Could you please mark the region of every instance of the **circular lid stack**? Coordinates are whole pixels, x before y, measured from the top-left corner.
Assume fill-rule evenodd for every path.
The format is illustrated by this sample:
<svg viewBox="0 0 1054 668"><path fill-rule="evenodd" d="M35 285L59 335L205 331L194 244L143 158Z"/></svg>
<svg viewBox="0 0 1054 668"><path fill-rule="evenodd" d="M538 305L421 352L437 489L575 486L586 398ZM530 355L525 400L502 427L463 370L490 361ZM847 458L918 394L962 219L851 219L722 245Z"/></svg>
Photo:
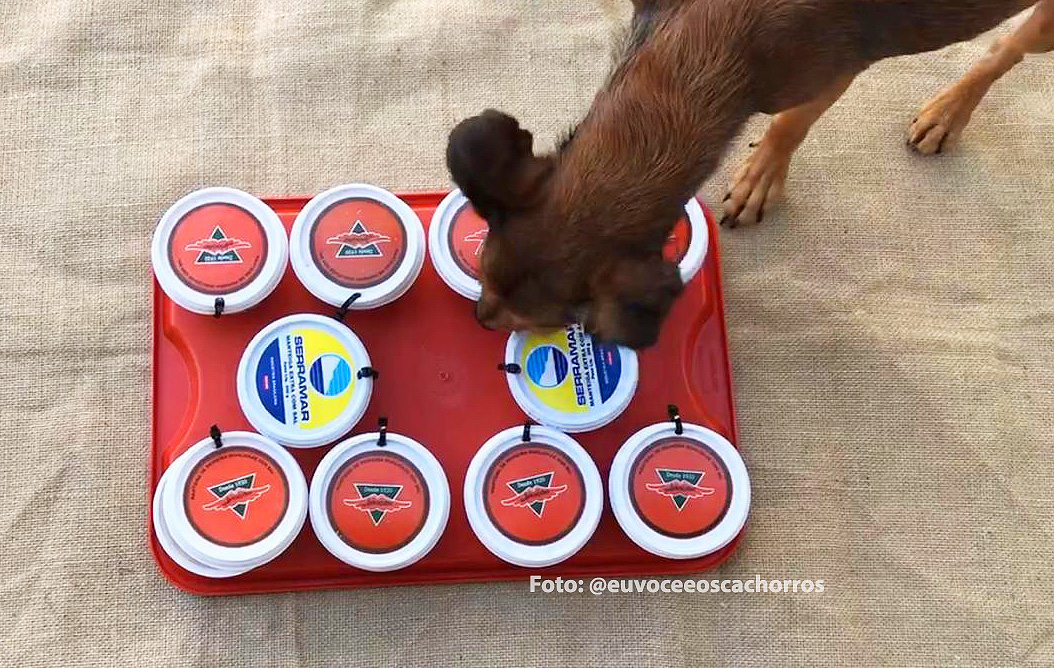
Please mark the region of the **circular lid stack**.
<svg viewBox="0 0 1054 668"><path fill-rule="evenodd" d="M273 322L255 336L244 351L237 372L237 396L243 412L255 429L285 445L296 447L314 447L333 442L351 430L364 414L372 393L373 380L370 374L370 359L361 341L350 329L334 319L312 314L294 314Z"/></svg>
<svg viewBox="0 0 1054 668"><path fill-rule="evenodd" d="M737 450L724 438L712 430L685 423L680 433L674 424L664 423L645 428L633 435L616 454L610 471L608 489L611 506L617 521L629 538L642 548L661 557L676 559L698 558L717 551L729 544L739 533L745 524L750 505L750 481L743 461Z"/></svg>
<svg viewBox="0 0 1054 668"><path fill-rule="evenodd" d="M509 337L505 352L506 368L512 363L519 368L519 373L508 373L507 378L511 393L521 409L537 422L571 433L589 431L607 425L626 409L634 394L638 380L637 354L628 348L598 343L577 324L553 332L545 334L518 332Z"/></svg>
<svg viewBox="0 0 1054 668"><path fill-rule="evenodd" d="M441 465L425 447L410 438L393 433L381 434L371 433L353 437L335 446L321 461L313 477L310 492L310 517L314 532L327 550L347 564L370 571L389 571L409 566L429 553L439 539L446 525L450 508L449 486Z"/></svg>
<svg viewBox="0 0 1054 668"><path fill-rule="evenodd" d="M244 311L259 303L275 289L285 271L288 259L288 242L285 230L276 213L255 196L232 188L211 187L188 194L175 203L162 217L152 237L151 258L155 275L163 291L176 303L187 310L201 314L213 314L220 310L229 313Z"/></svg>
<svg viewBox="0 0 1054 668"><path fill-rule="evenodd" d="M482 446L470 463L464 483L464 503L469 523L479 539L493 554L510 563L528 568L540 568L561 562L575 554L592 536L598 524L603 504L603 486L594 462L580 445L563 433L541 426L530 427L529 439L521 426L498 433Z"/></svg>
<svg viewBox="0 0 1054 668"><path fill-rule="evenodd" d="M155 532L163 549L175 562L188 571L206 577L230 577L263 565L280 555L299 534L307 515L307 485L299 466L287 451L271 440L250 432L228 432L223 435L223 447L217 447L211 438L199 442L176 459L165 472L155 492L153 511Z"/></svg>
<svg viewBox="0 0 1054 668"><path fill-rule="evenodd" d="M342 305L353 295L359 295L349 308L372 309L394 301L409 289L419 274L425 256L425 235L419 218L407 204L385 189L365 184L349 184L335 187L320 194L307 203L295 219L290 236L290 253L292 268L302 284L319 299L336 306Z"/></svg>

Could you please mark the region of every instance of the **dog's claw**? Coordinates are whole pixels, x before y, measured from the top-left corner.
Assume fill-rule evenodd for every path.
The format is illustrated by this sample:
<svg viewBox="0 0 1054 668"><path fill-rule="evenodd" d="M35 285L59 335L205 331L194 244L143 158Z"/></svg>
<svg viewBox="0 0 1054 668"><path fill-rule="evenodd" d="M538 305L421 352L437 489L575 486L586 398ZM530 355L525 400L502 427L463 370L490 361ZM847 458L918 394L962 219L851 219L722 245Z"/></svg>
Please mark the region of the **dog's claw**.
<svg viewBox="0 0 1054 668"><path fill-rule="evenodd" d="M719 226L724 227L726 227L729 223L731 219L731 215L725 214L721 219L719 223Z"/></svg>
<svg viewBox="0 0 1054 668"><path fill-rule="evenodd" d="M731 197L731 192L726 192L722 200L722 202L728 201Z"/></svg>

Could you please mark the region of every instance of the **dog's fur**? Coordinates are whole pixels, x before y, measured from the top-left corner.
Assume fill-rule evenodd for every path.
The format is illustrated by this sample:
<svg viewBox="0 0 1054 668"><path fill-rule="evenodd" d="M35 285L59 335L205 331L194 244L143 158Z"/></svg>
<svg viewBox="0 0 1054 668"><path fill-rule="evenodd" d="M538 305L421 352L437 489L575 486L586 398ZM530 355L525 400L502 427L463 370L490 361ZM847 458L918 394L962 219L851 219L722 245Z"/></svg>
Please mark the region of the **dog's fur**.
<svg viewBox="0 0 1054 668"><path fill-rule="evenodd" d="M477 317L484 326L503 329L552 328L577 320L599 339L639 348L655 344L663 318L683 287L676 267L661 257L661 248L689 198L716 167L727 144L753 112L777 114L768 133L734 181L725 205L725 223L754 222L781 188L790 156L813 122L870 63L888 57L931 50L974 37L1030 5L1035 0L638 0L623 56L585 118L553 154L534 155L531 135L511 117L491 109L460 123L450 134L446 160L453 178L490 227L481 258L483 294L477 305ZM976 84L958 84L975 90L1054 35L1054 0L1042 0L1031 20L1036 37L1011 46ZM944 139L962 129L939 120L948 110L937 109L934 121L916 119L909 140L922 152L941 149Z"/></svg>

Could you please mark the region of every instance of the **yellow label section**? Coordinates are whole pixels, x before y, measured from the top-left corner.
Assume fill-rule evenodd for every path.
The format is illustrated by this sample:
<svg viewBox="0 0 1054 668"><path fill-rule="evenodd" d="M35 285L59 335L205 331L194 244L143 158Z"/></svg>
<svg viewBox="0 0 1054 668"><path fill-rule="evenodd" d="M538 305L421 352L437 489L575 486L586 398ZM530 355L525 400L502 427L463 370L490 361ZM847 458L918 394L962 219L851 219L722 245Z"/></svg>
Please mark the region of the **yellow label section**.
<svg viewBox="0 0 1054 668"><path fill-rule="evenodd" d="M301 337L307 373L307 406L310 419L300 422L299 427L305 429L319 428L337 419L347 407L354 390L357 371L350 356L338 340L327 333L314 330L301 330L293 332L294 336Z"/></svg>
<svg viewBox="0 0 1054 668"><path fill-rule="evenodd" d="M582 414L590 410L586 386L589 374L583 374L585 364L592 366L592 354L583 354L584 335L577 326L546 334L532 334L526 337L519 362L523 370L527 392L541 404L553 410L568 414Z"/></svg>

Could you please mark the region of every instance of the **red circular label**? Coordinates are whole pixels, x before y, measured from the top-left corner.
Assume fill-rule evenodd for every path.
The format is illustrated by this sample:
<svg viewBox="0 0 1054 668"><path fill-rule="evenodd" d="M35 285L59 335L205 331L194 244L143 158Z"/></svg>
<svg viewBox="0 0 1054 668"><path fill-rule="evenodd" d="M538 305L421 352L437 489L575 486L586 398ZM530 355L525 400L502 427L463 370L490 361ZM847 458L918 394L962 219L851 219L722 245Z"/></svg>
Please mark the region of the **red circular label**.
<svg viewBox="0 0 1054 668"><path fill-rule="evenodd" d="M193 209L176 221L168 242L169 262L176 276L185 284L194 290L211 295L231 293L247 286L260 274L267 254L268 246L265 230L255 216L238 206L227 203L209 203Z"/></svg>
<svg viewBox="0 0 1054 668"><path fill-rule="evenodd" d="M476 212L467 201L454 215L453 221L449 227L448 242L455 264L464 272L471 277L478 280L480 276L480 255L489 230L487 223Z"/></svg>
<svg viewBox="0 0 1054 668"><path fill-rule="evenodd" d="M585 505L585 487L581 472L572 460L560 450L545 444L529 443L516 446L506 451L493 463L485 474L482 494L484 507L492 523L507 538L525 545L544 545L554 543L568 534L581 518Z"/></svg>
<svg viewBox="0 0 1054 668"><path fill-rule="evenodd" d="M724 517L728 510L732 494L731 478L723 461L706 445L697 441L678 437L669 437L657 441L644 449L632 464L629 476L629 496L635 511L650 528L665 536L677 538L692 538L702 535L717 525Z"/></svg>
<svg viewBox="0 0 1054 668"><path fill-rule="evenodd" d="M683 259L691 243L692 237L692 229L686 218L681 218L675 225L671 233L663 247L663 256L665 260L677 264Z"/></svg>
<svg viewBox="0 0 1054 668"><path fill-rule="evenodd" d="M351 458L341 466L333 478L327 494L326 504L329 520L341 540L354 549L364 552L378 554L392 552L409 544L421 531L428 516L430 499L427 485L423 476L413 463L401 456L388 452L367 452Z"/></svg>
<svg viewBox="0 0 1054 668"><path fill-rule="evenodd" d="M216 544L229 547L240 547L256 543L270 535L282 520L288 507L289 489L285 474L270 456L256 449L243 446L227 446L212 451L199 461L189 475L183 495L184 508L191 525L199 535Z"/></svg>
<svg viewBox="0 0 1054 668"><path fill-rule="evenodd" d="M317 217L310 230L310 246L313 261L325 277L342 287L351 288L368 288L379 284L390 278L400 266L407 250L407 232L400 217L385 204L371 198L350 198L331 205Z"/></svg>

